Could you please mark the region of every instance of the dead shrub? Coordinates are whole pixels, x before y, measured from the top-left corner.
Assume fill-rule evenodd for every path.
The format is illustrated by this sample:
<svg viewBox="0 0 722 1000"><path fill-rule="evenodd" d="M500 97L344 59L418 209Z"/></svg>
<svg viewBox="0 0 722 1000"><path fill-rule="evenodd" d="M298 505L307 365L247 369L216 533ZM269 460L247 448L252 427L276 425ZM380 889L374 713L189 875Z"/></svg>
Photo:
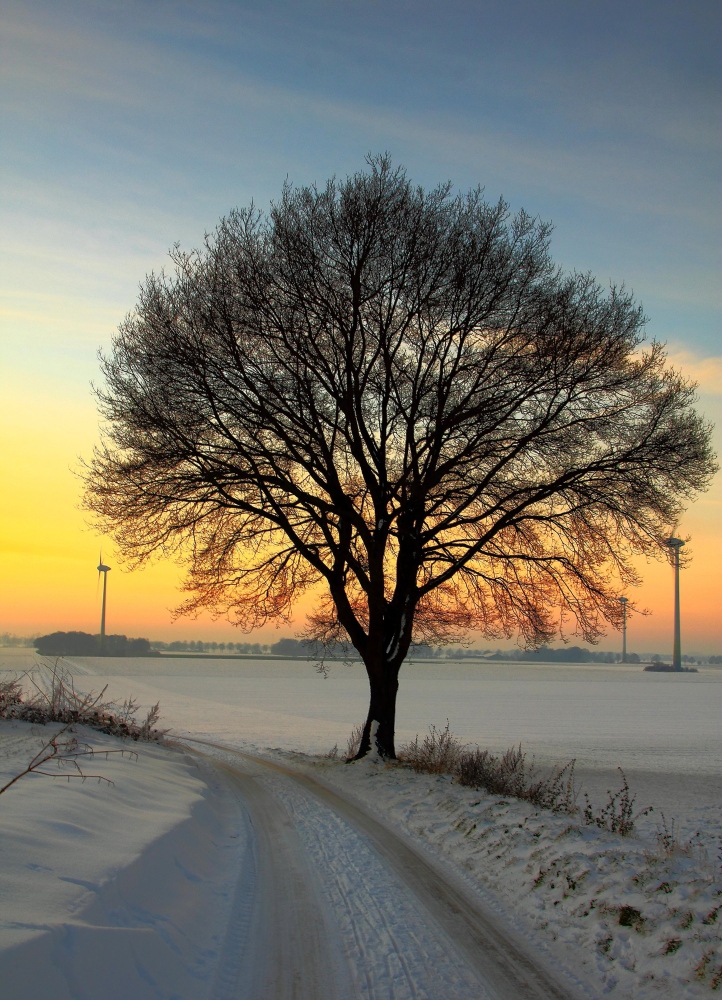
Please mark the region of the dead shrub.
<svg viewBox="0 0 722 1000"><path fill-rule="evenodd" d="M575 813L577 793L574 784L575 759L549 776L542 776L534 764L527 764L526 756L520 745L499 756L478 748L462 753L458 765L457 777L461 784L478 789L483 789L491 794L515 797L555 812Z"/></svg>
<svg viewBox="0 0 722 1000"><path fill-rule="evenodd" d="M8 713L21 703L22 689L21 685L17 678L13 678L9 680L4 679L0 681L0 718L9 717Z"/></svg>
<svg viewBox="0 0 722 1000"><path fill-rule="evenodd" d="M75 690L73 676L56 662L51 665L40 664L45 670L37 677L29 673L20 678L0 682L0 718L29 722L35 724L60 723L65 726L81 724L107 734L139 741L159 741L166 732L156 727L160 712L158 703L151 708L143 721L136 718L139 706L133 698L126 699L121 705L103 700L107 686L99 692L82 693Z"/></svg>
<svg viewBox="0 0 722 1000"><path fill-rule="evenodd" d="M636 820L652 811L651 806L634 814L634 803L637 795L631 795L627 780L623 770L618 768L622 778L622 786L615 794L608 790L608 800L605 806L595 812L588 795L584 793L586 802L583 812L584 821L586 825L594 825L598 827L623 836L628 836L634 831ZM668 844L667 849L672 845Z"/></svg>
<svg viewBox="0 0 722 1000"><path fill-rule="evenodd" d="M448 719L445 728L439 729L432 725L429 729L429 733L420 743L418 734L414 741L401 747L397 757L403 762L411 766L417 773L422 772L436 774L457 774L465 747L451 731Z"/></svg>

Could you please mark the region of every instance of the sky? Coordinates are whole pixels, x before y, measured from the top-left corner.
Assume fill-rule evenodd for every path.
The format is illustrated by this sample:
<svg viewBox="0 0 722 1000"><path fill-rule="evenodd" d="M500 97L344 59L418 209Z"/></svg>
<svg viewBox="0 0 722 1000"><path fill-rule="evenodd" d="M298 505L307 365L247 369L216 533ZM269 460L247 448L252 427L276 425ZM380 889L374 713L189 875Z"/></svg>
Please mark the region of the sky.
<svg viewBox="0 0 722 1000"><path fill-rule="evenodd" d="M157 638L244 639L224 621L172 620L182 568L166 562L129 574L117 562L110 539L101 539L81 511L78 469L99 437L91 383L99 378L97 350L108 348L118 322L133 308L143 275L164 266L171 246L195 247L230 208L277 198L285 178L300 185L359 170L367 153L387 151L424 187L449 179L461 191L481 183L490 201L499 198L555 224L552 249L558 264L631 287L649 318L647 336L666 342L673 363L699 382L699 408L716 426L716 448L722 440L722 348L720 294L720 44L722 9L718 2L511 0L340 0L197 2L138 0L0 0L0 441L0 630L28 635L59 629L98 630L97 558L109 563L108 631ZM719 474L709 492L690 506L678 528L694 555L682 581L683 651L722 652L722 487ZM665 562L641 566L644 584L631 596L650 613L630 620L629 649L671 651L672 575ZM287 627L253 635L262 642L294 631ZM614 631L599 642L602 649L620 648Z"/></svg>

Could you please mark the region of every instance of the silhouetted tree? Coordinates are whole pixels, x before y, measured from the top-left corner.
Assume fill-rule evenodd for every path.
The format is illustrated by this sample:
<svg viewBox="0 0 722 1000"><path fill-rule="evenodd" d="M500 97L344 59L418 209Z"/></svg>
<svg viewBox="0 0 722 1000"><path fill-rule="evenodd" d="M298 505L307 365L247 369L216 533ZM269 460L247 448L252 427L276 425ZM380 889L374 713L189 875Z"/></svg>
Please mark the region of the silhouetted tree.
<svg viewBox="0 0 722 1000"><path fill-rule="evenodd" d="M393 757L397 677L411 642L449 641L474 628L490 638L519 632L527 646L536 646L566 628L594 641L607 621L619 627L619 588L636 581L629 557L635 553L659 554L685 499L704 487L714 468L707 425L692 411L693 388L665 364L663 348L654 343L642 351L643 313L623 287L604 291L589 275L562 274L549 257L550 227L522 212L512 217L506 203L488 204L479 190L453 197L447 184L425 193L381 156L364 172L323 188L286 186L267 216L253 207L232 212L196 252L173 251L174 273L148 276L135 309L122 324L103 366L105 385L98 393L107 435L87 474L87 505L132 562L183 551L189 563L187 612L210 606L247 630L289 616L294 600L320 583L318 608L308 620L307 639L351 642L364 661L370 682L370 706L360 753L366 752L374 719L380 751Z"/></svg>

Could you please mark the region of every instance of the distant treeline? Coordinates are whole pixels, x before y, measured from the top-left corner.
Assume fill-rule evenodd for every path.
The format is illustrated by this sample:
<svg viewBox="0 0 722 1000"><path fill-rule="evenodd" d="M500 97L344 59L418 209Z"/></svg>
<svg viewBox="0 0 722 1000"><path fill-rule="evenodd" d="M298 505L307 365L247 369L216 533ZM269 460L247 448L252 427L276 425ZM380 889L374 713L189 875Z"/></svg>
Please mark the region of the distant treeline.
<svg viewBox="0 0 722 1000"><path fill-rule="evenodd" d="M35 644L35 637L22 637L7 632L5 633L0 633L0 647L33 647Z"/></svg>
<svg viewBox="0 0 722 1000"><path fill-rule="evenodd" d="M283 638L270 646L269 650L272 654L281 656L294 657L343 659L360 659L358 652L349 644L341 643L331 643L325 647L320 643L308 640L298 640L291 638Z"/></svg>
<svg viewBox="0 0 722 1000"><path fill-rule="evenodd" d="M615 663L621 661L621 654L607 651L595 651L575 646L554 649L544 645L536 650L486 650L431 646L425 642L411 646L408 658L413 660L464 659L478 659L497 661L568 663ZM358 659L359 655L352 647L339 643L333 644L325 649L319 643L291 638L284 638L266 648L271 654L288 657ZM642 659L638 653L627 653L627 663L641 663ZM661 662L663 658L656 654L652 657L652 662ZM692 657L684 657L685 662L698 662ZM708 658L709 662L715 662L717 658Z"/></svg>
<svg viewBox="0 0 722 1000"><path fill-rule="evenodd" d="M425 644L411 647L409 654L410 659L436 659L444 657L454 659L472 658L496 661L568 663L621 663L621 653L615 652L591 650L576 646L557 648L543 646L535 650L487 650L432 647ZM671 660L671 656L663 656L658 653L642 655L630 651L626 658L627 662L633 664L645 662L660 663ZM697 657L684 655L682 661L689 664L697 663L722 664L722 656Z"/></svg>
<svg viewBox="0 0 722 1000"><path fill-rule="evenodd" d="M99 656L130 657L159 655L151 649L150 641L145 638L129 638L124 635L106 635L101 645L100 635L72 631L70 632L58 632L38 637L34 641L34 646L41 655L56 656L72 655L81 656Z"/></svg>
<svg viewBox="0 0 722 1000"><path fill-rule="evenodd" d="M102 655L99 649L99 636L81 632L57 632L41 637L23 637L7 633L0 633L0 647L35 647L44 655L154 656L161 652L228 654L261 656L269 654L292 658L321 659L319 658L359 660L358 653L347 644L335 643L325 649L319 643L291 638L283 638L272 644L241 642L176 641L170 642L152 641L142 638L130 639L123 635L106 636ZM617 663L621 661L621 653L591 650L576 646L555 649L543 646L536 650L499 650L432 646L424 643L411 646L408 657L413 660L468 659L499 661L593 663ZM627 653L628 663L661 663L672 660L670 655ZM683 655L681 660L687 664L722 665L722 655L700 656Z"/></svg>
<svg viewBox="0 0 722 1000"><path fill-rule="evenodd" d="M441 648L421 644L411 648L409 655L411 659L444 657L454 659L470 658L496 661L533 662L562 662L583 663L587 662L614 663L621 659L621 655L611 652L593 651L576 646L554 649L544 646L534 650L522 650L518 649L490 651L492 650ZM628 662L641 662L638 654L628 654Z"/></svg>
<svg viewBox="0 0 722 1000"><path fill-rule="evenodd" d="M169 643L161 641L153 641L149 644L153 650L168 652L182 652L187 653L210 652L214 653L225 652L249 655L261 655L269 652L269 646L265 644L242 642L231 642L175 641Z"/></svg>
<svg viewBox="0 0 722 1000"><path fill-rule="evenodd" d="M506 660L538 662L599 663L613 663L621 661L621 654L605 651L592 651L588 649L575 646L559 648L551 648L543 646L536 650L522 650L498 651L487 657L492 660ZM635 653L627 653L627 662L634 663L641 663L641 657Z"/></svg>
<svg viewBox="0 0 722 1000"><path fill-rule="evenodd" d="M157 641L150 642L152 649L164 652L197 653L226 653L257 656L267 654L292 658L296 657L315 658L324 654L321 644L292 638L283 638L272 644L239 642L174 641L169 643ZM325 655L329 657L344 657L349 648L338 642L327 649ZM358 658L356 651L351 649L351 658Z"/></svg>

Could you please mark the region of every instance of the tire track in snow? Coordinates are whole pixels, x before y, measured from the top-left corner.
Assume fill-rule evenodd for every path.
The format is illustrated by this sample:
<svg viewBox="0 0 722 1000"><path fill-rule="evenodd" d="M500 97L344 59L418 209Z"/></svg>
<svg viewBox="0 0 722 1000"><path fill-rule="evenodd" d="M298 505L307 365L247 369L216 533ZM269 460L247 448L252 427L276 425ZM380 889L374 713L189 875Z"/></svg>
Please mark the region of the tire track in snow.
<svg viewBox="0 0 722 1000"><path fill-rule="evenodd" d="M243 866L236 890L236 899L215 982L213 1000L337 1000L347 994L331 944L334 937L312 874L306 862L305 851L286 811L273 794L244 769L219 761L214 761L243 802L252 829L253 841L251 864L253 871L249 876L248 866Z"/></svg>
<svg viewBox="0 0 722 1000"><path fill-rule="evenodd" d="M283 776L273 775L261 779L285 805L293 819L303 843L322 875L326 891L335 912L354 980L354 996L368 1000L432 1000L442 997L455 1000L487 1000L490 995L444 932L418 904L418 900L380 858L364 837L336 813Z"/></svg>
<svg viewBox="0 0 722 1000"><path fill-rule="evenodd" d="M346 951L352 965L356 965L355 985L358 996L375 1000L414 1000L426 997L491 997L497 1000L570 1000L572 994L531 955L521 941L506 930L405 840L346 798L303 773L209 741L192 740L215 748L244 764L243 771L252 766L257 777L272 772L293 782L293 786L275 784L276 794L285 799L296 816L299 833L322 870L326 871L325 884L340 914L341 926L350 921L351 931L345 934ZM370 972L367 962L372 937L365 935L364 905L357 907L359 885L373 885L373 865L381 865L379 876L386 891L386 903L372 899L372 909L387 932L384 963L376 955ZM391 976L392 962L402 971L401 957L409 947L418 955L434 940L443 953L447 941L446 960L455 952L458 961L452 982L445 978L440 991L435 973L439 952L431 962L431 978L436 981L430 992L423 978L426 961ZM333 828L326 816L320 821L319 802L346 827L338 827L332 845L327 836ZM345 884L344 871L351 871L362 855L361 880L352 887ZM400 935L405 903L411 897L409 920ZM391 904L388 888L393 882L401 892ZM355 836L354 852L343 851ZM378 971L384 964L389 973L380 978ZM406 983L406 992L400 992L400 980ZM436 926L434 933L429 932L429 923ZM288 788L296 786L296 798ZM265 778L269 790L275 786ZM329 877L336 888L329 889Z"/></svg>

